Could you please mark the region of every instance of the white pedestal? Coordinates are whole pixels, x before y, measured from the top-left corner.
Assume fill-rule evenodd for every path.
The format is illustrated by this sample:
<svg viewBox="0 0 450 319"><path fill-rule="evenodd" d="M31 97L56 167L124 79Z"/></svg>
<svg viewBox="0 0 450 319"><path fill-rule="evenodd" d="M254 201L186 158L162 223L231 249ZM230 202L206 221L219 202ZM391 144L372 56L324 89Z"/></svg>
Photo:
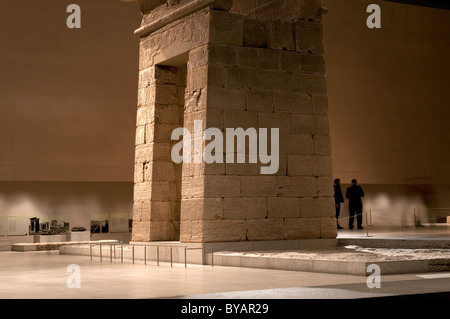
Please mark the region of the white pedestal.
<svg viewBox="0 0 450 319"><path fill-rule="evenodd" d="M90 241L90 232L86 231L80 232L76 232L68 231L70 232L66 232L66 241L72 242L75 241Z"/></svg>
<svg viewBox="0 0 450 319"><path fill-rule="evenodd" d="M34 243L47 243L60 242L65 240L64 235L34 235Z"/></svg>

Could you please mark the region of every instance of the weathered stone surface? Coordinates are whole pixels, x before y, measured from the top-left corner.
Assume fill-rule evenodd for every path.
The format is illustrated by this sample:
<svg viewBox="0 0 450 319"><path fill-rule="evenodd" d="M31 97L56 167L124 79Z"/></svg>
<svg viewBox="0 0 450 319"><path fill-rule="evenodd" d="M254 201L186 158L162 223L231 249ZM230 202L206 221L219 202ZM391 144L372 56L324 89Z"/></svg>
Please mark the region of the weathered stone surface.
<svg viewBox="0 0 450 319"><path fill-rule="evenodd" d="M251 19L245 19L243 24L244 28L244 46L249 47L254 47L265 48L267 43L266 44L266 39L265 26L263 22L257 20Z"/></svg>
<svg viewBox="0 0 450 319"><path fill-rule="evenodd" d="M334 197L305 197L300 199L300 218L330 218L334 216Z"/></svg>
<svg viewBox="0 0 450 319"><path fill-rule="evenodd" d="M246 241L246 220L198 220L196 221L181 221L180 230L180 240L183 242L211 242Z"/></svg>
<svg viewBox="0 0 450 319"><path fill-rule="evenodd" d="M304 21L297 21L295 24L296 51L304 52L323 53L324 51L323 40L323 31L322 24L320 23Z"/></svg>
<svg viewBox="0 0 450 319"><path fill-rule="evenodd" d="M295 197L291 198L287 197L267 197L267 204L268 218L299 218L299 199Z"/></svg>
<svg viewBox="0 0 450 319"><path fill-rule="evenodd" d="M336 219L334 218L321 218L321 229L320 238L325 238L323 239L330 238L336 238L337 234Z"/></svg>
<svg viewBox="0 0 450 319"><path fill-rule="evenodd" d="M316 178L312 176L278 176L277 192L277 196L286 197L300 197L317 196L317 185Z"/></svg>
<svg viewBox="0 0 450 319"><path fill-rule="evenodd" d="M267 46L272 49L294 51L295 47L294 30L293 23L285 21L277 20L270 20L265 23Z"/></svg>
<svg viewBox="0 0 450 319"><path fill-rule="evenodd" d="M188 220L207 220L211 219L214 220L219 219L223 219L223 209L222 198L193 198L191 199L183 199L181 202L181 220L185 221Z"/></svg>
<svg viewBox="0 0 450 319"><path fill-rule="evenodd" d="M264 196L262 197L271 196L276 196L277 192L277 176L241 176L241 192L243 196Z"/></svg>
<svg viewBox="0 0 450 319"><path fill-rule="evenodd" d="M218 43L228 45L243 46L244 42L244 19L242 15L230 13L225 11L212 10L210 14L211 23L210 26L210 43Z"/></svg>
<svg viewBox="0 0 450 319"><path fill-rule="evenodd" d="M250 241L273 240L284 240L284 232L283 219L253 219L247 221L247 239Z"/></svg>
<svg viewBox="0 0 450 319"><path fill-rule="evenodd" d="M223 198L223 213L224 219L230 220L231 219L239 219L243 220L252 219L264 219L267 215L267 205L265 197L242 197L240 198Z"/></svg>
<svg viewBox="0 0 450 319"><path fill-rule="evenodd" d="M332 187L331 145L330 145L320 0L262 0L254 1L234 0L197 1L183 0L177 1L141 0L141 7L145 13L141 28L134 32L141 37L139 64L138 105L136 121L136 136L133 240L179 240L186 242L250 241L313 238L331 238L336 235ZM170 140L174 128L183 127L193 134L195 121L202 120L202 133L208 128L217 128L223 132L228 128L258 128L279 129L279 169L274 175L262 175L260 168L269 164L251 163L248 142L244 150L246 163L184 163L175 165L170 157L172 148L178 141ZM273 152L275 146L269 138L268 150ZM191 146L200 138L191 135ZM205 147L211 141L201 140L201 146ZM224 140L224 160L228 142Z"/></svg>
<svg viewBox="0 0 450 319"><path fill-rule="evenodd" d="M284 231L284 237L286 240L301 239L317 239L321 237L321 218L291 218L285 220Z"/></svg>

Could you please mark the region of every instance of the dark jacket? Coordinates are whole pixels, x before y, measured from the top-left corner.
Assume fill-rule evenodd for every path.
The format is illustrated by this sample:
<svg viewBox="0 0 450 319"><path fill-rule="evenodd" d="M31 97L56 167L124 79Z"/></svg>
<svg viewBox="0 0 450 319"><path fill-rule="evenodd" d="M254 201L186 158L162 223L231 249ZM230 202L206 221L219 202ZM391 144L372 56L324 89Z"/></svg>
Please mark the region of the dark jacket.
<svg viewBox="0 0 450 319"><path fill-rule="evenodd" d="M363 207L361 197L363 197L364 193L361 187L357 185L353 185L348 188L347 189L346 194L346 198L349 199L349 208L353 208L354 209Z"/></svg>
<svg viewBox="0 0 450 319"><path fill-rule="evenodd" d="M341 188L339 184L335 184L333 185L334 189L334 192L335 204L339 204L344 202L343 194Z"/></svg>

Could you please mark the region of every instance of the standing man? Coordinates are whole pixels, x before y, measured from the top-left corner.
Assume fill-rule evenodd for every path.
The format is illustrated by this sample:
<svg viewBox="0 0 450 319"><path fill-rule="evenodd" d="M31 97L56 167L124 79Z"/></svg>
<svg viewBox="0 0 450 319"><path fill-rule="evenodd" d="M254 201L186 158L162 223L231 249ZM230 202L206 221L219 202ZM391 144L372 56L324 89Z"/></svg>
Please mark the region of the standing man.
<svg viewBox="0 0 450 319"><path fill-rule="evenodd" d="M340 184L340 179L338 178L337 177L334 181L334 186L333 184L334 190L335 205L336 213L337 229L342 229L344 228L340 226L338 221L340 213L341 203L345 202L344 201L344 200Z"/></svg>
<svg viewBox="0 0 450 319"><path fill-rule="evenodd" d="M346 193L346 198L349 199L349 229L353 229L354 222L354 218L355 212L357 219L357 229L363 229L362 224L362 210L363 206L361 198L365 195L361 187L357 185L357 180L353 178L352 182L352 186L348 187Z"/></svg>

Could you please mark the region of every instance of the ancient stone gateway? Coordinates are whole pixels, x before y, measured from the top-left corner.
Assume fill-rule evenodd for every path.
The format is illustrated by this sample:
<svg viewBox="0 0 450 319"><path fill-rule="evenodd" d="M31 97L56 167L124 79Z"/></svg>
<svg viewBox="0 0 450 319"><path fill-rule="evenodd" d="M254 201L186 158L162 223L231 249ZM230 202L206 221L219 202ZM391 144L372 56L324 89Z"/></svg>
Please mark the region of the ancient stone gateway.
<svg viewBox="0 0 450 319"><path fill-rule="evenodd" d="M138 0L143 16L142 26L134 32L140 37L140 65L136 139L134 205L132 242L177 240L187 243L227 242L335 238L337 234L332 185L332 169L326 89L324 51L322 36L322 15L324 11L319 0L178 0ZM275 174L261 174L260 168L266 165L260 161L240 163L227 161L210 163L184 162L178 164L172 161L171 150L180 141L172 138L172 131L182 126L191 132L195 131L195 123L201 123L201 132L209 128L217 128L225 134L226 128L253 128L260 132L262 128L279 128L279 167ZM193 134L191 146L198 142L204 147L210 142ZM249 142L244 149L249 159ZM273 151L275 145L268 145Z"/></svg>

